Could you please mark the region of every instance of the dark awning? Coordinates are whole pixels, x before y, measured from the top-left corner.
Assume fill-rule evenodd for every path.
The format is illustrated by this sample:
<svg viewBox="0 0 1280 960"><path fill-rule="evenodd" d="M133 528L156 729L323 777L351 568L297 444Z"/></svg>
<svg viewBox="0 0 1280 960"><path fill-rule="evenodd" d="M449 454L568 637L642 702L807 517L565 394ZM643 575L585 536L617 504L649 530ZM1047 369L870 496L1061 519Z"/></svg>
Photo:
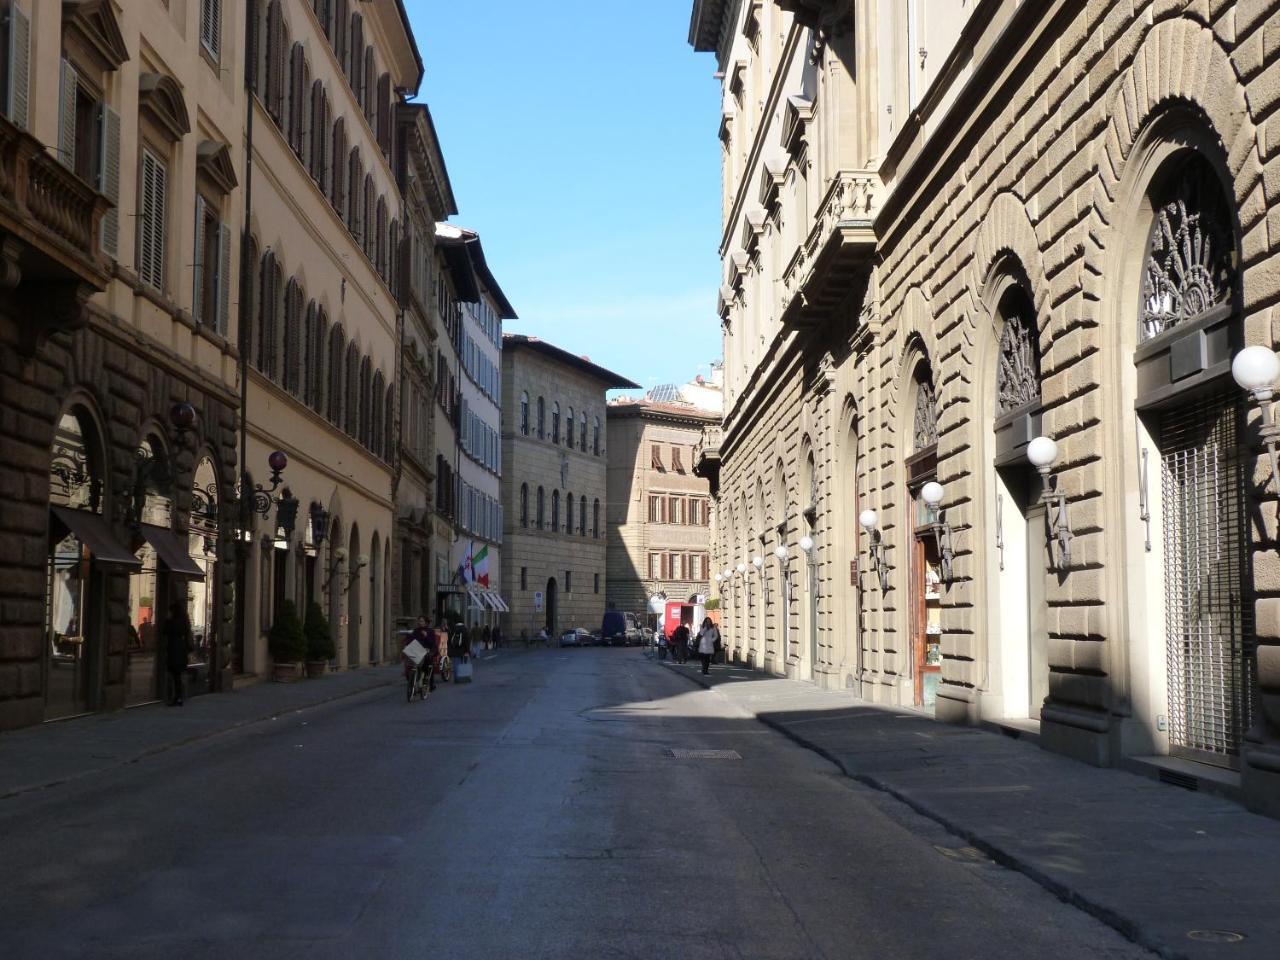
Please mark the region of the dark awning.
<svg viewBox="0 0 1280 960"><path fill-rule="evenodd" d="M169 529L147 524L139 524L139 532L154 549L160 561L165 565L172 576L185 580L204 580L203 570L193 561L179 535Z"/></svg>
<svg viewBox="0 0 1280 960"><path fill-rule="evenodd" d="M133 552L117 540L108 521L98 514L51 504L50 510L54 517L87 548L96 562L101 565L133 570L141 569L142 565Z"/></svg>

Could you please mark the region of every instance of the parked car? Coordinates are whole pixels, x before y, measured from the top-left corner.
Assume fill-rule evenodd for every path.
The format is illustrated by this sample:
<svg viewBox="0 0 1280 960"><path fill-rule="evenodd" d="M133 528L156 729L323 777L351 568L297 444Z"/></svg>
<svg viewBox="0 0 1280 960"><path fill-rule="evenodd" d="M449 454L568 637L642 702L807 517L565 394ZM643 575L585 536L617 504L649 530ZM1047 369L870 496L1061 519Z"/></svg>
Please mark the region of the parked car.
<svg viewBox="0 0 1280 960"><path fill-rule="evenodd" d="M625 636L625 645L640 645L643 641L642 632L640 622L637 616L628 612L625 616L626 623Z"/></svg>
<svg viewBox="0 0 1280 960"><path fill-rule="evenodd" d="M592 640L590 632L583 628L579 627L568 630L561 635L559 643L560 647L573 646L586 646L591 645Z"/></svg>

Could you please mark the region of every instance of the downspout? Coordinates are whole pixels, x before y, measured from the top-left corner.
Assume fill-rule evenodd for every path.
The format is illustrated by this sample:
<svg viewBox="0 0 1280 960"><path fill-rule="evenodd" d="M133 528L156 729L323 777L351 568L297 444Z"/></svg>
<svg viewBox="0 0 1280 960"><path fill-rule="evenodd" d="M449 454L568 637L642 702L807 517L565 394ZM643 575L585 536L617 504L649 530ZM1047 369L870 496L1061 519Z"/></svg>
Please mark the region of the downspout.
<svg viewBox="0 0 1280 960"><path fill-rule="evenodd" d="M243 534L249 527L248 516L249 510L247 460L247 426L248 358L252 342L250 326L251 318L244 309L252 294L251 287L252 265L248 261L251 239L254 98L253 75L258 52L254 27L257 22L258 0L248 0L246 26L246 58L244 74L244 89L246 97L244 184L244 204L241 246L241 267L237 313L239 352L238 371L240 390L239 429L239 464L240 470L239 513L236 541L237 573L243 589L236 590L236 634L239 638L242 651L246 649L246 597L248 582L247 568L248 552Z"/></svg>

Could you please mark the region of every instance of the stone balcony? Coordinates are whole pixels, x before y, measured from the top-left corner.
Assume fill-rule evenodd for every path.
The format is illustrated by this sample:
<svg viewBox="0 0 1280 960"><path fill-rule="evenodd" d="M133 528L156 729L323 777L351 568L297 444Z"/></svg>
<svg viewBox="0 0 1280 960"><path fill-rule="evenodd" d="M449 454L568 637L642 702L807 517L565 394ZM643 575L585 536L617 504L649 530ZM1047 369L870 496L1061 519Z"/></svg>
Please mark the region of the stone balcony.
<svg viewBox="0 0 1280 960"><path fill-rule="evenodd" d="M85 322L84 305L91 294L105 289L109 279L108 262L100 248L100 222L112 203L51 156L39 140L0 116L0 302L19 321L24 349L32 354L51 333L75 328Z"/></svg>
<svg viewBox="0 0 1280 960"><path fill-rule="evenodd" d="M843 171L833 179L820 203L813 227L788 262L779 281L781 288L781 315L784 326L807 327L820 323L842 304L851 293L867 282L877 241L873 223L884 194L879 175L873 171Z"/></svg>
<svg viewBox="0 0 1280 960"><path fill-rule="evenodd" d="M700 438L693 451L693 474L708 481L712 498L718 497L720 461L720 450L722 439L722 430L719 425L704 427Z"/></svg>

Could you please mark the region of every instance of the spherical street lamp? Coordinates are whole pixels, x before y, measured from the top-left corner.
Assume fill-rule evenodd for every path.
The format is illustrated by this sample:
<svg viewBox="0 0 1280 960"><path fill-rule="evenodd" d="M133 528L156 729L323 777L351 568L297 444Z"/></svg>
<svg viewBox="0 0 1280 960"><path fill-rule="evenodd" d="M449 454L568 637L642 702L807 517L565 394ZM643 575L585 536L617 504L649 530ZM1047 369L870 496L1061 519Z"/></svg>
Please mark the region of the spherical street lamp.
<svg viewBox="0 0 1280 960"><path fill-rule="evenodd" d="M1242 349L1232 361L1232 375L1239 386L1250 394L1256 401L1269 400L1272 396L1276 381L1280 378L1280 357L1272 350L1264 346L1254 345Z"/></svg>
<svg viewBox="0 0 1280 960"><path fill-rule="evenodd" d="M784 545L779 545L774 549L774 554L777 559L784 562L787 560L789 553L788 549Z"/></svg>
<svg viewBox="0 0 1280 960"><path fill-rule="evenodd" d="M875 530L878 524L878 516L875 510L871 509L866 509L859 514L859 522L863 529L869 532Z"/></svg>
<svg viewBox="0 0 1280 960"><path fill-rule="evenodd" d="M800 549L807 554L813 550L814 546L814 541L812 537L807 534L800 539L799 544Z"/></svg>

